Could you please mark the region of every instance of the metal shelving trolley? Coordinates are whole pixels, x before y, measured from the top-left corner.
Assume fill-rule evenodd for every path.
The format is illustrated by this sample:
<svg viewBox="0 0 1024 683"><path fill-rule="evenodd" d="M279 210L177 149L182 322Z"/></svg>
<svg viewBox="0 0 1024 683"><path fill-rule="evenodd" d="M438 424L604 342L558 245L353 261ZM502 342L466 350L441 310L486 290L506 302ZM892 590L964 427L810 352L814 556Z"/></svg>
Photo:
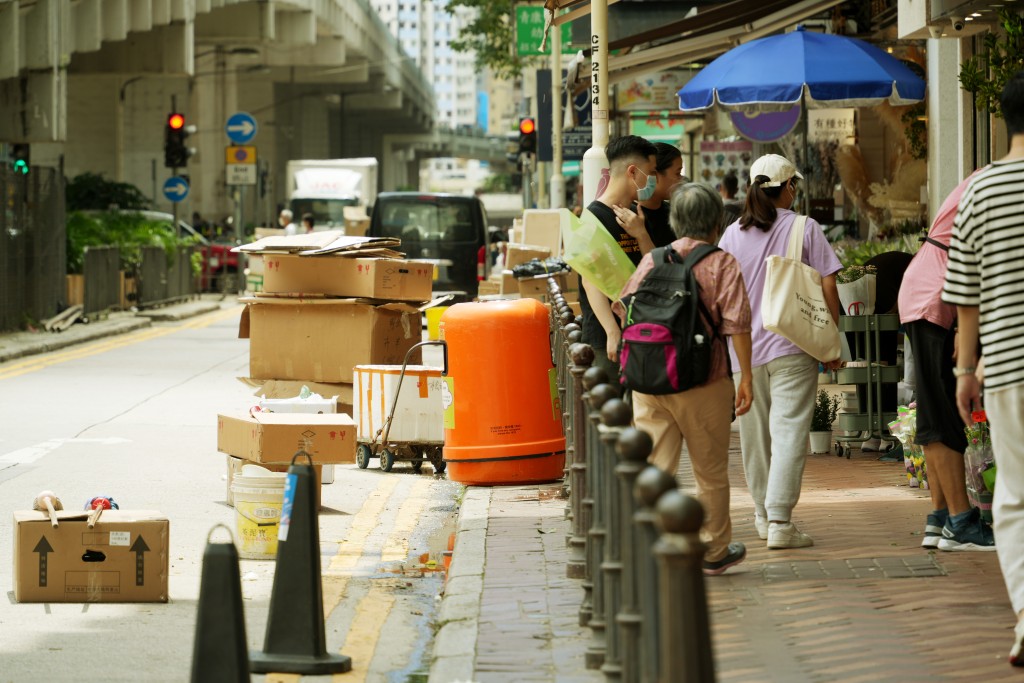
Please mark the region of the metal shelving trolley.
<svg viewBox="0 0 1024 683"><path fill-rule="evenodd" d="M838 427L840 431L851 435L835 437L835 455L850 457L852 447L849 442L865 441L862 432L869 431L869 438L882 438L887 429L888 424L897 418L896 412L882 412L882 387L886 384L896 384L902 379L902 368L898 365L884 365L880 362L881 332L896 332L900 326L898 314L878 314L874 315L846 315L839 318L839 328L842 333L853 332L852 356L863 364L856 367L852 362L837 371L837 383L844 385L864 385L866 399L858 407L859 413L839 413L838 418Z"/></svg>

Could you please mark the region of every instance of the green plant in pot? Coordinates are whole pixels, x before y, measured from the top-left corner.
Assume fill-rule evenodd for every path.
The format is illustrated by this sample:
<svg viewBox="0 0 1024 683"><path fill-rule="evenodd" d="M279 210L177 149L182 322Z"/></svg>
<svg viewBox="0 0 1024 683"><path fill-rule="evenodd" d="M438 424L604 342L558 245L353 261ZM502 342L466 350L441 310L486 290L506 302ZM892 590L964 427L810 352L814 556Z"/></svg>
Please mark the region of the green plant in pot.
<svg viewBox="0 0 1024 683"><path fill-rule="evenodd" d="M840 398L831 396L826 390L819 390L812 415L810 430L811 453L828 453L831 448L832 426L837 417L840 405Z"/></svg>

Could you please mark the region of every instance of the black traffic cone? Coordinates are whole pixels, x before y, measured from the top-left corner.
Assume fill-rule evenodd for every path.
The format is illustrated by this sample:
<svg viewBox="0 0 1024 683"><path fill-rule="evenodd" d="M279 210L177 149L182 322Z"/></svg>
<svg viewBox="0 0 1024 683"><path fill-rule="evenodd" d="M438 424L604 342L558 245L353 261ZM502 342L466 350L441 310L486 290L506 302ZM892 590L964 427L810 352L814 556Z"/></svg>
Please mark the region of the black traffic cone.
<svg viewBox="0 0 1024 683"><path fill-rule="evenodd" d="M212 543L209 538L218 527L231 531L224 524L217 524L210 532L204 553L191 674L191 683L222 683L250 681L250 675L239 572L239 556L234 543Z"/></svg>
<svg viewBox="0 0 1024 683"><path fill-rule="evenodd" d="M313 493L316 480L311 456L303 450L294 455L288 472L279 527L276 566L263 652L250 652L250 667L253 673L284 673L317 674L343 673L351 670L351 657L326 653L326 645L321 576L318 516ZM305 457L310 464L295 464L300 457Z"/></svg>

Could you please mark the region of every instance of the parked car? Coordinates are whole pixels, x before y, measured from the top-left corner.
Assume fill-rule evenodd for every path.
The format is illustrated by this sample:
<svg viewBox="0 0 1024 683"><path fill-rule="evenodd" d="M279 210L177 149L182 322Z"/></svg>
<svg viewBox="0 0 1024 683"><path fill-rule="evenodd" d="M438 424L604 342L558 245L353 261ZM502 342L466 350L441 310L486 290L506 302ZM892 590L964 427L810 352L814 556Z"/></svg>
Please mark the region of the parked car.
<svg viewBox="0 0 1024 683"><path fill-rule="evenodd" d="M200 247L202 256L201 291L226 291L238 288L238 254L230 251L237 244L233 239L225 236L218 236L212 240L201 234L185 221L178 219L178 232L181 237L192 237ZM174 218L172 214L153 211L138 211L147 220L165 222L169 225L173 224Z"/></svg>
<svg viewBox="0 0 1024 683"><path fill-rule="evenodd" d="M478 197L436 193L402 192L384 192L377 195L373 208L368 235L375 237L398 237L402 242L400 249L411 259L426 260L434 263L434 294L455 293L457 300L470 300L477 295L478 281L487 277L489 268L489 258L480 259L482 247L484 255L489 253L487 217L482 203Z"/></svg>

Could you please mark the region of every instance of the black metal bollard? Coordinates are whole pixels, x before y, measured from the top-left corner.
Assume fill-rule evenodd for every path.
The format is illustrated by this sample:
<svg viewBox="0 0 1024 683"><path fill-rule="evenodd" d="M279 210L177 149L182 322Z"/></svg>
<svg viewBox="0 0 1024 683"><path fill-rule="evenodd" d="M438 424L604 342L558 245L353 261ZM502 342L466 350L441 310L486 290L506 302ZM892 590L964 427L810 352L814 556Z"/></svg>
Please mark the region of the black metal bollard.
<svg viewBox="0 0 1024 683"><path fill-rule="evenodd" d="M659 640L659 622L660 600L658 582L659 575L657 558L654 552L654 546L658 538L655 507L658 500L664 493L677 488L677 482L673 476L654 466L649 465L640 472L636 481L634 493L639 505L633 519L633 542L636 572L635 576L641 616L640 679L643 683L655 683L658 679L660 645Z"/></svg>
<svg viewBox="0 0 1024 683"><path fill-rule="evenodd" d="M640 638L641 616L639 605L637 577L641 560L637 553L636 538L633 527L633 520L639 505L634 495L634 488L637 477L644 468L653 447L651 436L647 432L631 427L623 429L616 444L616 451L621 459L615 469L618 481L619 521L617 532L621 540L622 585L620 606L616 617L621 643L621 666L623 683L638 683L640 674Z"/></svg>
<svg viewBox="0 0 1024 683"><path fill-rule="evenodd" d="M593 361L594 353L591 347L585 344L573 344L570 348L571 366L570 364L571 388L568 404L571 418L571 427L573 447L571 453L570 476L570 504L571 534L568 540L569 555L566 571L567 578L586 578L586 536L588 529L584 524L585 518L582 510L583 500L586 496L586 440L587 412L583 402L584 389L583 377Z"/></svg>
<svg viewBox="0 0 1024 683"><path fill-rule="evenodd" d="M621 669L620 632L616 622L621 602L622 582L622 559L621 554L624 537L621 527L622 519L616 472L617 460L615 448L623 429L632 423L632 409L623 399L616 398L606 402L601 409L601 449L599 467L602 471L601 485L598 492L600 497L595 503L596 509L604 508L603 519L605 530L602 567L604 583L605 658L601 670L607 681L621 681Z"/></svg>
<svg viewBox="0 0 1024 683"><path fill-rule="evenodd" d="M571 397L573 391L571 371L571 364L569 350L572 344L569 340L569 336L580 328L574 323L569 323L562 328L562 345L558 370L557 381L562 410L563 431L566 437L566 452L563 482L561 493L564 498L568 498L571 493L571 465L575 448L576 436L573 431L573 401ZM573 510L570 500L566 506L565 517L571 521Z"/></svg>
<svg viewBox="0 0 1024 683"><path fill-rule="evenodd" d="M607 401L619 397L618 390L614 385L604 383L591 388L587 397L589 411L586 450L588 482L587 487L589 506L584 503L584 514L589 513L587 537L587 565L589 584L584 580L584 601L581 610L581 625L588 625L592 632L585 658L586 668L599 669L604 662L605 638L604 579L601 567L603 559L606 530L604 503L599 504L600 493L605 475L600 465L602 445L598 428L601 408ZM593 367L583 374L585 387L589 376L593 375L607 378L604 369Z"/></svg>
<svg viewBox="0 0 1024 683"><path fill-rule="evenodd" d="M659 589L663 606L659 617L660 658L659 683L714 683L715 679L711 638L702 564L706 546L699 540L699 532L704 516L703 508L695 498L686 495L676 489L665 493L658 501L656 507L661 535L655 546L659 568Z"/></svg>

